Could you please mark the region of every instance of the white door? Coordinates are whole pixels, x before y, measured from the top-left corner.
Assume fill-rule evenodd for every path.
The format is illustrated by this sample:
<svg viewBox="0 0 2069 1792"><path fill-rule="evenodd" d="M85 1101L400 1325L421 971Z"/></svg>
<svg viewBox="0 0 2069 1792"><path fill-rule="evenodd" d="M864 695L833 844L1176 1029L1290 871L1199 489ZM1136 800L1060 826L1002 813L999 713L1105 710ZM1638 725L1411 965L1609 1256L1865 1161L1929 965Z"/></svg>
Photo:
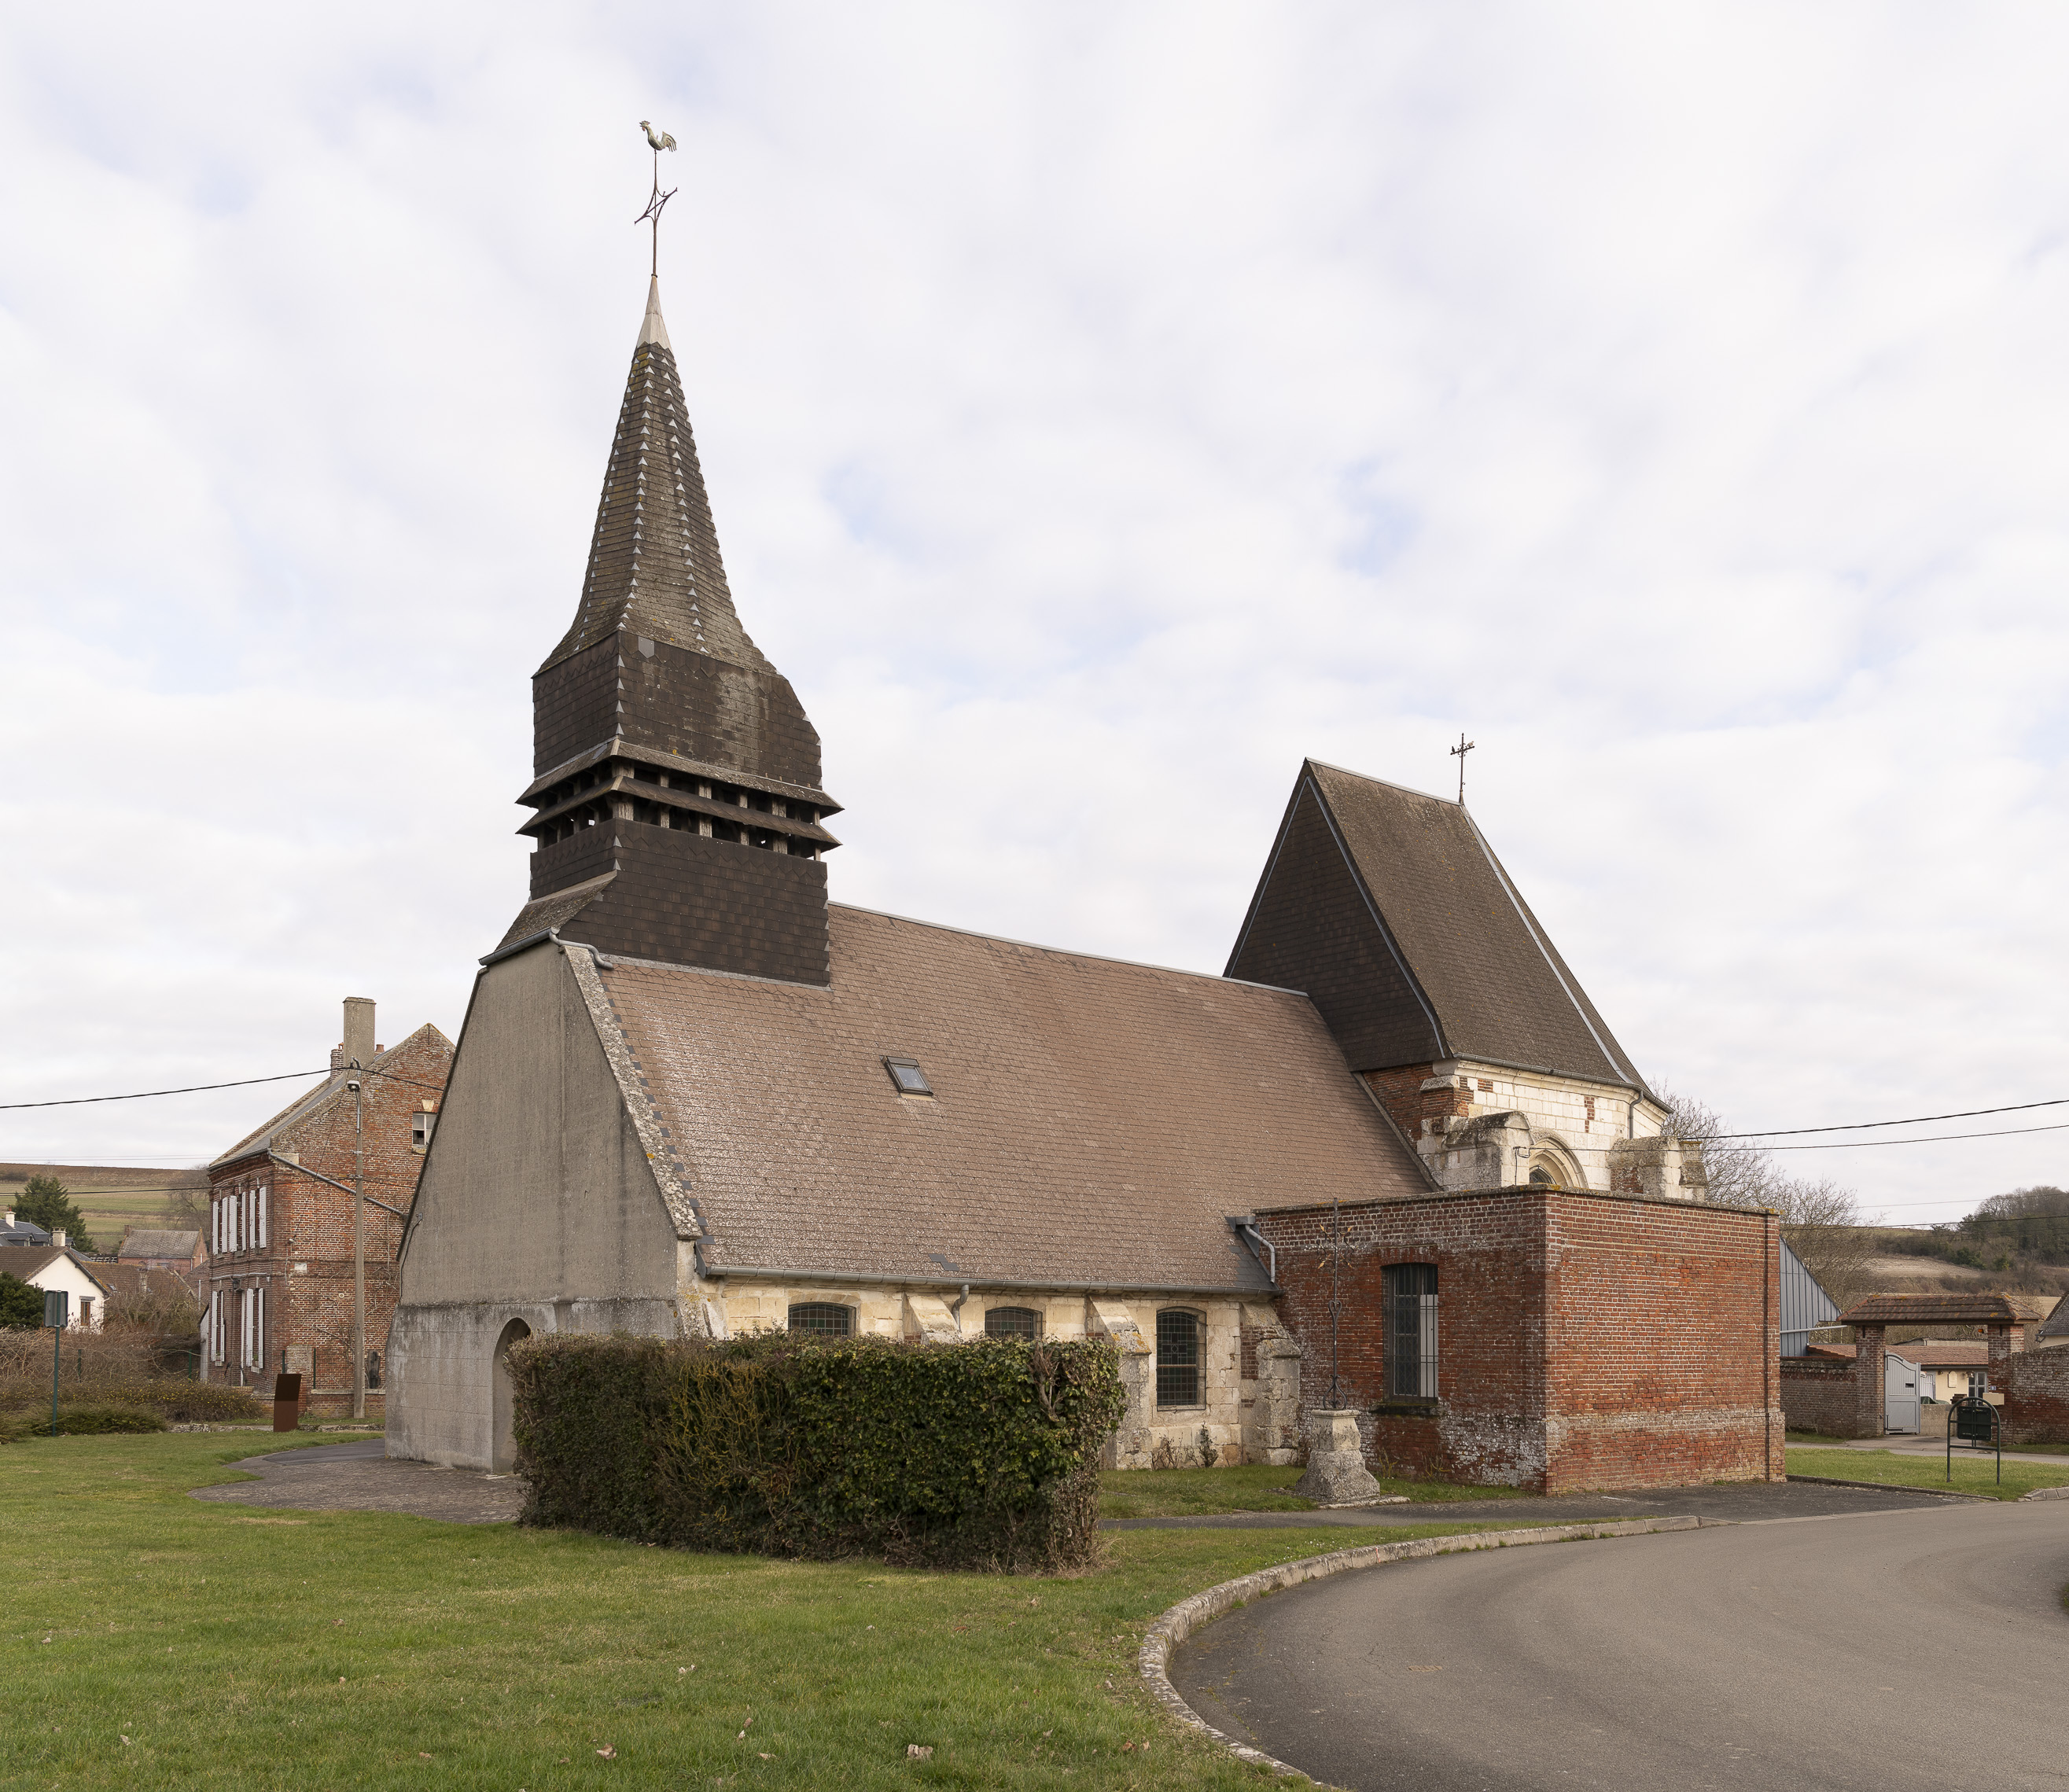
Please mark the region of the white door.
<svg viewBox="0 0 2069 1792"><path fill-rule="evenodd" d="M1920 1429L1920 1372L1917 1365L1891 1352L1886 1354L1886 1431L1893 1433L1917 1433Z"/></svg>

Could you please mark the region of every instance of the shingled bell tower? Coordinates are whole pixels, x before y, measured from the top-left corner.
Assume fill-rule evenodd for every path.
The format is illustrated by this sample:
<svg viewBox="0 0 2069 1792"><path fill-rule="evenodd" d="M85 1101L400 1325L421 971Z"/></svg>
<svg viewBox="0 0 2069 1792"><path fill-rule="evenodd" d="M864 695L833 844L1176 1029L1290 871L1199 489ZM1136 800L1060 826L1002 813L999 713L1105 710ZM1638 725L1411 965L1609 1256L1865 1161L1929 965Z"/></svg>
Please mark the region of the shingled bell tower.
<svg viewBox="0 0 2069 1792"><path fill-rule="evenodd" d="M819 985L829 982L825 852L839 843L822 823L839 807L821 787L819 740L793 690L749 639L733 608L655 283L652 284L611 449L579 607L572 626L534 676L535 778L518 800L534 812L518 831L534 839L530 900L504 938L506 945L550 930L616 956Z"/></svg>

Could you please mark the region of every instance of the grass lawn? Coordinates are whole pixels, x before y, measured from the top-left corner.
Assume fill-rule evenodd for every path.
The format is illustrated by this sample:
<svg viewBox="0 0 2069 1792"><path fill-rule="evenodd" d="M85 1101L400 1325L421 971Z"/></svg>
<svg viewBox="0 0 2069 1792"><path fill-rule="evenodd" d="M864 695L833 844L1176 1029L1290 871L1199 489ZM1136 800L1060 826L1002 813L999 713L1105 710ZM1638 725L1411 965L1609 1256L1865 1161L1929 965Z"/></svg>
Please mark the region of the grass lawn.
<svg viewBox="0 0 2069 1792"><path fill-rule="evenodd" d="M1313 1510L1313 1502L1295 1496L1291 1490L1303 1472L1299 1467L1245 1466L1224 1468L1110 1472L1101 1475L1100 1516L1112 1518L1188 1516L1243 1512ZM1382 1492L1426 1501L1525 1497L1520 1489L1384 1479L1379 1482Z"/></svg>
<svg viewBox="0 0 2069 1792"><path fill-rule="evenodd" d="M180 1434L34 1439L0 1448L0 1491L12 1541L0 1596L0 1682L9 1689L0 1741L0 1786L324 1787L356 1786L548 1790L618 1786L1191 1788L1263 1785L1267 1777L1171 1724L1140 1690L1134 1655L1145 1623L1185 1594L1238 1574L1356 1541L1312 1532L1139 1532L1110 1536L1108 1566L1075 1579L1010 1578L690 1554L511 1526L461 1526L386 1514L280 1512L190 1500L188 1488L239 1477L225 1464L239 1456L327 1439ZM1401 1538L1491 1528L1483 1524L1402 1527Z"/></svg>
<svg viewBox="0 0 2069 1792"><path fill-rule="evenodd" d="M2035 1488L2069 1483L2069 1460L2059 1467L2007 1460L2002 1464L2002 1485L1998 1484L1995 1454L1976 1455L1957 1447L1953 1453L1952 1483L1949 1483L1945 1454L1928 1456L1904 1455L1882 1451L1793 1449L1787 1455L1789 1472L1905 1486L1928 1487L2014 1500Z"/></svg>

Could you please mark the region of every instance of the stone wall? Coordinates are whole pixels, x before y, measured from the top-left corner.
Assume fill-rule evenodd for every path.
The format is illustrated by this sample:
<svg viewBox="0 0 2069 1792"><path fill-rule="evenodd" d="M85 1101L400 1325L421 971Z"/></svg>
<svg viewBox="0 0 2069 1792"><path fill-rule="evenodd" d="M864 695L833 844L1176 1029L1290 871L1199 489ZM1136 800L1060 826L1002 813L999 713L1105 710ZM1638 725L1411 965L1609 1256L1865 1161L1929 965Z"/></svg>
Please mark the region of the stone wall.
<svg viewBox="0 0 2069 1792"><path fill-rule="evenodd" d="M1676 1202L1513 1187L1369 1204L1341 1211L1341 1314L1335 1343L1338 1404L1365 1409L1368 1451L1410 1472L1549 1491L1781 1477L1782 1423L1774 1360L1779 1299L1772 1225L1764 1216ZM1276 1247L1286 1329L1303 1346L1304 1398L1317 1406L1330 1403L1332 1211L1311 1207L1259 1214L1259 1230ZM1435 1265L1439 1305L1437 1398L1395 1398L1387 1390L1383 1272L1400 1263Z"/></svg>
<svg viewBox="0 0 2069 1792"><path fill-rule="evenodd" d="M1495 1187L1526 1182L1533 1161L1554 1171L1566 1186L1606 1190L1619 1186L1614 1151L1622 1142L1658 1138L1666 1116L1656 1105L1622 1087L1458 1059L1368 1072L1363 1079L1415 1147L1441 1186L1452 1189ZM1672 1198L1678 1187L1647 1187L1641 1191Z"/></svg>
<svg viewBox="0 0 2069 1792"><path fill-rule="evenodd" d="M1221 1467L1250 1461L1290 1463L1298 1459L1300 1349L1285 1337L1271 1305L1226 1297L1161 1296L1147 1292L1089 1294L1081 1289L988 1289L973 1284L966 1299L956 1287L913 1288L894 1283L777 1283L733 1276L703 1283L695 1300L712 1331L728 1336L787 1328L790 1307L809 1303L839 1305L850 1310L851 1333L951 1343L986 1333L986 1314L994 1308L1033 1309L1046 1337L1110 1337L1120 1347L1128 1410L1107 1451L1106 1467L1203 1466L1203 1451ZM1192 1313L1202 1321L1199 1402L1185 1406L1158 1406L1156 1399L1155 1349L1157 1312L1174 1307Z"/></svg>

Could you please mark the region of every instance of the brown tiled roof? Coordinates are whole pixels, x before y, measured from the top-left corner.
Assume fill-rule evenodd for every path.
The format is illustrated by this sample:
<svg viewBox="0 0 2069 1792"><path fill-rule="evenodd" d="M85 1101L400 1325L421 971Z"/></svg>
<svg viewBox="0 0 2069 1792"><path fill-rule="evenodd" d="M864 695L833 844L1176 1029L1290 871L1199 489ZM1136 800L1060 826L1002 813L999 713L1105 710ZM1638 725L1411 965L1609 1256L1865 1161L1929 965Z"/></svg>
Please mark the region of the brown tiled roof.
<svg viewBox="0 0 2069 1792"><path fill-rule="evenodd" d="M837 905L830 908L832 983L817 987L604 958L601 1025L621 1034L630 1055L619 1073L659 1129L704 1227L706 1267L1069 1287L1262 1289L1267 1279L1226 1218L1295 1198L1355 1200L1425 1192L1422 1169L1352 1074L1308 1000L1289 991L1035 947ZM936 1091L932 1099L901 1096L883 1064L886 1055L914 1058Z"/></svg>
<svg viewBox="0 0 2069 1792"><path fill-rule="evenodd" d="M105 1272L113 1266L88 1262L68 1246L47 1245L10 1247L0 1255L0 1269L24 1281L59 1258L67 1258L92 1280L106 1288Z"/></svg>
<svg viewBox="0 0 2069 1792"><path fill-rule="evenodd" d="M637 344L610 453L577 614L568 632L545 661L542 671L623 629L747 667L767 670L769 663L747 635L733 608L674 356L659 320L657 281L650 292L648 320Z"/></svg>
<svg viewBox="0 0 2069 1792"><path fill-rule="evenodd" d="M1461 1057L1643 1088L1643 1081L1463 806L1312 761L1306 761L1229 965L1229 974L1303 989L1312 994L1355 1067L1362 1070Z"/></svg>
<svg viewBox="0 0 2069 1792"><path fill-rule="evenodd" d="M1867 1297L1842 1314L1834 1323L1847 1325L2015 1324L2025 1317L2013 1299L1998 1294L1920 1295L1879 1294Z"/></svg>
<svg viewBox="0 0 2069 1792"><path fill-rule="evenodd" d="M200 1235L198 1231L135 1231L122 1241L117 1255L123 1259L163 1258L186 1261L192 1258L198 1247Z"/></svg>

